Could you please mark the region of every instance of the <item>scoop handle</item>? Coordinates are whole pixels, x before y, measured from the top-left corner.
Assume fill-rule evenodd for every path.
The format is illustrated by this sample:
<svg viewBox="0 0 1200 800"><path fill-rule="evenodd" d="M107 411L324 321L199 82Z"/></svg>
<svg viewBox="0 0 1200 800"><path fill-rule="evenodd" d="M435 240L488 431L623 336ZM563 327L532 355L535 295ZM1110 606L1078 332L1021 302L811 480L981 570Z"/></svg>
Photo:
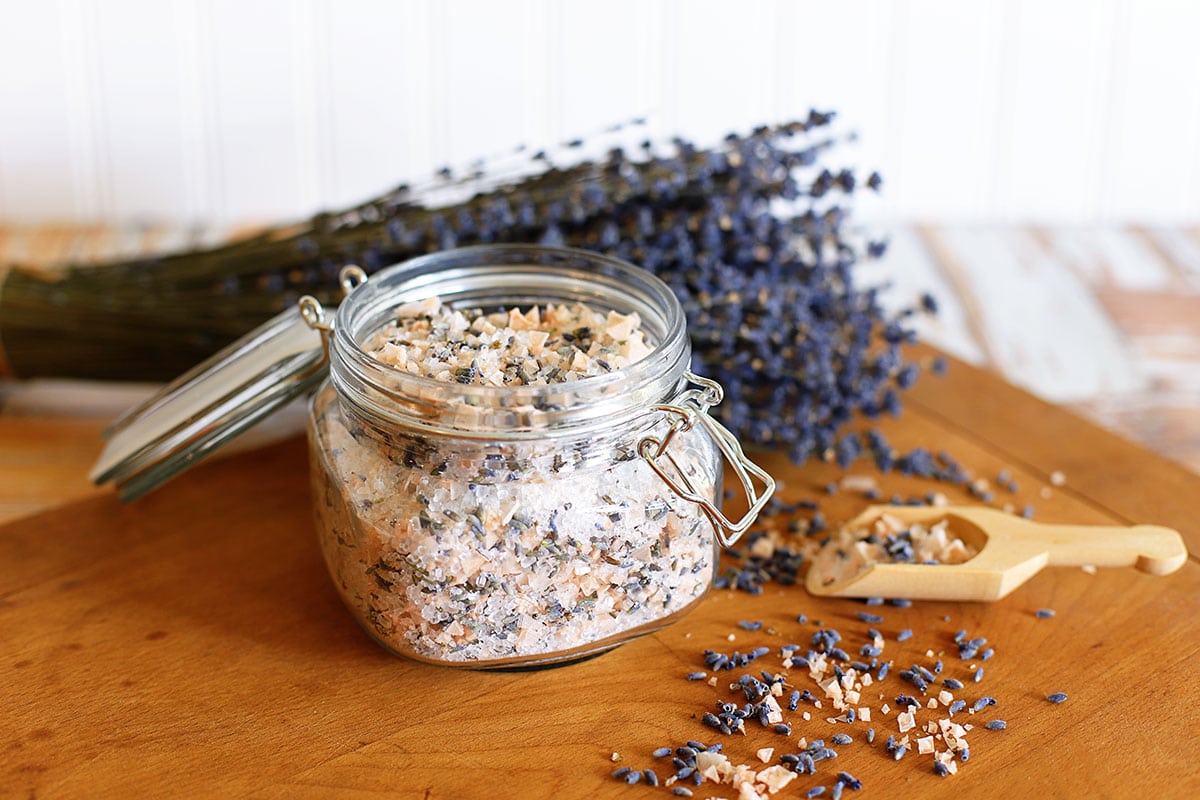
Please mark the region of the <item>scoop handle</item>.
<svg viewBox="0 0 1200 800"><path fill-rule="evenodd" d="M1154 575L1166 575L1182 567L1189 555L1179 531L1156 525L1118 526L1093 526L1041 524L1037 533L1039 544L1045 546L1049 564L1061 566L1134 566L1141 571Z"/></svg>

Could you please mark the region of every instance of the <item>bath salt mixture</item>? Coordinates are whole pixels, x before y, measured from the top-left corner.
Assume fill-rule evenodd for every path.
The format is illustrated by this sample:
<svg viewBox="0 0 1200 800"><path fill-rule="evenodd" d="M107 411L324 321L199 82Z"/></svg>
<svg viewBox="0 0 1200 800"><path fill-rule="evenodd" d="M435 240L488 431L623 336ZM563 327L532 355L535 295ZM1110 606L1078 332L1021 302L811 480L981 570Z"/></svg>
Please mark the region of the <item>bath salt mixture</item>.
<svg viewBox="0 0 1200 800"><path fill-rule="evenodd" d="M621 369L644 357L652 348L646 343L637 313L623 315L615 311L601 312L582 304L535 306L523 313L517 308L486 314L478 309L463 311L446 307L437 296L409 303L396 308L397 320L376 332L366 343L365 350L382 362L435 380L485 386L542 385L572 381Z"/></svg>
<svg viewBox="0 0 1200 800"><path fill-rule="evenodd" d="M640 438L659 429L606 431L581 440L550 439L490 441L449 435L426 438L411 431L393 430L381 437L346 414L328 386L314 401L313 472L318 522L325 558L339 590L371 634L393 651L439 662L487 662L602 649L636 631L657 629L699 600L716 575L716 549L713 525L696 504L680 499L635 451ZM397 308L397 321L371 335L364 349L397 367L441 381L501 386L575 381L621 368L650 352L637 318L579 306L464 314L433 299ZM721 469L716 454L695 433L676 436L670 450L680 471L703 496L719 497Z"/></svg>
<svg viewBox="0 0 1200 800"><path fill-rule="evenodd" d="M928 526L920 523L907 524L893 516L882 514L871 526L862 528L844 528L824 542L817 553L812 567L821 577L821 584L826 585L843 582L860 574L876 563L961 564L977 555L977 549L952 533L945 519Z"/></svg>

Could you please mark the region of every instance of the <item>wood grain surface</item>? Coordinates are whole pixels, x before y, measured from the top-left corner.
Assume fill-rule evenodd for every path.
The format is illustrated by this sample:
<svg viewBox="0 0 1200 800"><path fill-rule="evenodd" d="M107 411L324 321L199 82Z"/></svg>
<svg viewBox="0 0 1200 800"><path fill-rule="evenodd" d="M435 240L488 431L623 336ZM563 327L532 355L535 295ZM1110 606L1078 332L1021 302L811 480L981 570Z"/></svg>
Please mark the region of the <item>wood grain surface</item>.
<svg viewBox="0 0 1200 800"><path fill-rule="evenodd" d="M0 522L20 518L44 509L60 505L65 501L100 493L87 477L92 464L99 453L101 443L100 436L107 422L93 419L24 417L0 416L0 499Z"/></svg>
<svg viewBox="0 0 1200 800"><path fill-rule="evenodd" d="M1192 675L1200 649L1200 477L973 368L956 362L943 380L923 379L886 431L896 447L945 449L981 477L1010 469L1021 487L997 502L1033 503L1039 519L1083 523L1158 523L1180 529L1193 555L1180 571L1158 579L1129 570L1045 570L1003 601L991 604L921 602L907 609L812 597L801 588L769 585L761 596L716 590L681 623L586 662L538 672L483 673L425 666L390 656L369 640L341 605L322 565L310 518L304 444L298 439L207 465L128 507L105 492L0 527L0 794L13 797L500 798L669 797L667 789L627 785L609 776L620 765L672 773L651 751L693 739L723 743L732 761L764 767L755 750L796 751L797 741L848 732L855 740L775 796L796 798L845 769L864 783L860 798L1200 797L1199 684ZM788 738L749 723L747 736L721 736L699 723L741 671L721 673L717 687L684 678L702 667L702 651L772 647L752 668L780 670L779 645L807 643L818 621L840 630L854 651L867 639L864 609L883 615L884 655L897 669L862 698L876 713L871 723L831 724L814 708L809 722L785 710L795 732ZM971 758L951 777L935 776L930 755L887 756L883 744L897 720L878 708L914 688L896 677L898 668L939 655L949 676L967 680L962 699L993 695L998 705L969 716ZM782 480L784 499L816 498L829 522L847 518L867 503L852 491L826 496L822 487L844 473L819 462L798 469L769 453L760 460ZM877 478L885 494L943 491L953 503L969 499L961 490L888 474ZM952 638L959 628L987 638L997 654L986 662L959 660ZM735 798L731 788L705 783L695 796ZM788 678L798 688L812 688L801 669ZM989 719L1006 719L1007 731L983 730ZM737 627L740 619L765 623L756 633ZM1044 699L1055 690L1070 695L1060 706ZM986 668L981 684L967 678L979 664ZM1065 473L1065 486L1048 486L1054 471ZM895 641L903 627L915 633L906 643ZM1053 608L1057 616L1039 620L1038 608Z"/></svg>

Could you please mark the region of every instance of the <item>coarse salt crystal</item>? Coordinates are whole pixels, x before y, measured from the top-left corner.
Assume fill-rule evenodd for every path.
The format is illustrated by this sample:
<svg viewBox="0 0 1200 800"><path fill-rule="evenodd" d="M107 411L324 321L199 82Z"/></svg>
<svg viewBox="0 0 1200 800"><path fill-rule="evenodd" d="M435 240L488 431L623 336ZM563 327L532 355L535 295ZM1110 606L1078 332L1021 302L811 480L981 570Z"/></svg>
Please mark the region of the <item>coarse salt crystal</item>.
<svg viewBox="0 0 1200 800"><path fill-rule="evenodd" d="M615 311L609 311L607 316L605 332L615 340L627 340L636 328L640 327L640 320L637 314L623 315Z"/></svg>
<svg viewBox="0 0 1200 800"><path fill-rule="evenodd" d="M765 747L756 751L756 756L764 763L769 763L774 753L774 748L770 747Z"/></svg>
<svg viewBox="0 0 1200 800"><path fill-rule="evenodd" d="M696 767L705 777L716 782L721 782L723 775L732 774L733 769L727 757L722 753L710 751L702 751L696 754Z"/></svg>
<svg viewBox="0 0 1200 800"><path fill-rule="evenodd" d="M738 790L738 800L763 800L762 796L757 790L752 782L744 782L737 786Z"/></svg>
<svg viewBox="0 0 1200 800"><path fill-rule="evenodd" d="M931 736L917 738L918 753L925 754L934 752L934 738Z"/></svg>
<svg viewBox="0 0 1200 800"><path fill-rule="evenodd" d="M781 765L774 765L757 773L756 780L764 785L768 793L773 794L778 792L798 777L798 774Z"/></svg>
<svg viewBox="0 0 1200 800"><path fill-rule="evenodd" d="M899 732L903 733L914 728L916 724L913 712L910 710L897 715L897 719Z"/></svg>
<svg viewBox="0 0 1200 800"><path fill-rule="evenodd" d="M877 483L875 477L860 475L846 475L840 480L839 485L841 489L848 491L869 491L877 488Z"/></svg>
<svg viewBox="0 0 1200 800"><path fill-rule="evenodd" d="M528 344L529 352L534 355L540 354L549 336L547 331L529 331L528 338Z"/></svg>
<svg viewBox="0 0 1200 800"><path fill-rule="evenodd" d="M442 306L439 297L433 296L417 301L405 303L399 306L395 310L395 316L402 318L409 318L421 316L431 316Z"/></svg>
<svg viewBox="0 0 1200 800"><path fill-rule="evenodd" d="M769 537L763 536L756 540L750 549L751 556L767 559L773 555L775 548Z"/></svg>

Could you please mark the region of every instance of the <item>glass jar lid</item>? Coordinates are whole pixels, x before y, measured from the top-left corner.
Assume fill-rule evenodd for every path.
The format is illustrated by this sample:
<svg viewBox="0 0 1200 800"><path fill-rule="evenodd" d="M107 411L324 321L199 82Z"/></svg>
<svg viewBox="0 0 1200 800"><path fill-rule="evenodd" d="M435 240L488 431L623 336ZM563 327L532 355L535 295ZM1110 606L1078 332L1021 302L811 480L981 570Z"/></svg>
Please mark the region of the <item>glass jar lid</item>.
<svg viewBox="0 0 1200 800"><path fill-rule="evenodd" d="M304 297L298 306L284 311L170 383L144 403L125 413L105 431L106 443L89 477L97 484L114 482L123 501L131 500L153 490L282 407L315 387L328 373L328 356L322 329L327 312L314 298Z"/></svg>

